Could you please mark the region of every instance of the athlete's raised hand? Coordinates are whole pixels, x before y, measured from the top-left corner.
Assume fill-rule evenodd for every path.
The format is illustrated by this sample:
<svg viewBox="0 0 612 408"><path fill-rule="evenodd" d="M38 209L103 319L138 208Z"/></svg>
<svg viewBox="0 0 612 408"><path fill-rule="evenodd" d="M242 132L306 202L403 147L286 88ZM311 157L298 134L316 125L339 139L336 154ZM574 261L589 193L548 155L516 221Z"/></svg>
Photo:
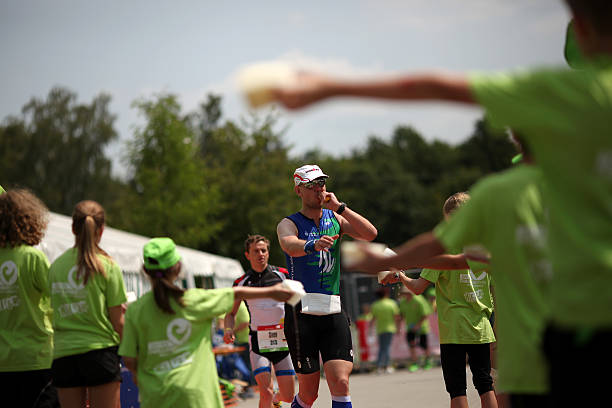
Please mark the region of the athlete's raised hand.
<svg viewBox="0 0 612 408"><path fill-rule="evenodd" d="M313 248L317 251L328 251L331 246L333 246L334 242L339 238L339 234L337 234L333 236L325 235L321 236L315 243Z"/></svg>

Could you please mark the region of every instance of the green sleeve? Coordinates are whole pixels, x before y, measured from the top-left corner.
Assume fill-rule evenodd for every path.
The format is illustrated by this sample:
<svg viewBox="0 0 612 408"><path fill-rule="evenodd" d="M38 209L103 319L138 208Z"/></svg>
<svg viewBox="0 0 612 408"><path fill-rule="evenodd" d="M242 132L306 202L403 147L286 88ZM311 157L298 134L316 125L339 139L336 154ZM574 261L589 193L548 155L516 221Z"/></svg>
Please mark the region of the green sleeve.
<svg viewBox="0 0 612 408"><path fill-rule="evenodd" d="M429 269L422 269L421 274L420 272L420 277L429 281L433 283L437 282L438 279L441 271Z"/></svg>
<svg viewBox="0 0 612 408"><path fill-rule="evenodd" d="M511 128L530 138L537 137L554 136L556 132L541 132L542 127L552 130L557 129L560 135L567 128L564 112L571 112L582 106L587 107L592 105L586 92L576 92L584 81L583 74L567 69L541 69L530 71L524 71L508 74L473 74L469 76L469 82L472 93L479 104L485 107L487 122L497 129Z"/></svg>
<svg viewBox="0 0 612 408"><path fill-rule="evenodd" d="M112 307L127 303L127 297L122 273L120 267L116 263L109 259L110 265L107 269L107 273L106 300L106 307Z"/></svg>
<svg viewBox="0 0 612 408"><path fill-rule="evenodd" d="M39 251L37 251L32 254L30 261L32 263L32 267L30 270L34 271L34 275L32 279L34 287L41 293L47 296L51 295L50 294L49 271L50 264L45 254Z"/></svg>
<svg viewBox="0 0 612 408"><path fill-rule="evenodd" d="M224 288L222 289L191 289L190 292L193 292L193 296L190 295L190 307L203 319L209 319L231 311L234 303L234 292L233 288Z"/></svg>
<svg viewBox="0 0 612 408"><path fill-rule="evenodd" d="M138 356L138 346L137 348L138 340L138 332L134 324L134 317L132 311L133 311L132 307L128 307L125 317L125 319L123 331L123 335L119 349L118 354L122 356L130 357L134 358Z"/></svg>

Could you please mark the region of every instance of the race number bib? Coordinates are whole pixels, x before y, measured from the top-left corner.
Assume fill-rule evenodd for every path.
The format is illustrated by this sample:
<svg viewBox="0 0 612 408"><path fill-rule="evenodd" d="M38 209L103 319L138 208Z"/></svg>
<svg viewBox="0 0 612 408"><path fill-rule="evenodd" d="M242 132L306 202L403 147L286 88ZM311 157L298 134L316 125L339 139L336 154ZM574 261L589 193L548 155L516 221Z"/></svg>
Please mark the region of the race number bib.
<svg viewBox="0 0 612 408"><path fill-rule="evenodd" d="M288 351L288 347L282 324L266 326L257 326L257 336L259 351L263 353L267 352Z"/></svg>

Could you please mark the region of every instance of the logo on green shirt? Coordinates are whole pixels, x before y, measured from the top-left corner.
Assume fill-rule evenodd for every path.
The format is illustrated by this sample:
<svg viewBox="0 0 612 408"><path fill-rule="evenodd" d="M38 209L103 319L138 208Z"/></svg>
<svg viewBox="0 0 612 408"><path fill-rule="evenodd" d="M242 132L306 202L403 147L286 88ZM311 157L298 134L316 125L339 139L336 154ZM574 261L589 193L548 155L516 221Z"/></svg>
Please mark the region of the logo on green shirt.
<svg viewBox="0 0 612 408"><path fill-rule="evenodd" d="M13 285L17 279L18 275L18 270L17 266L14 262L9 260L3 263L0 267L0 284L7 287Z"/></svg>
<svg viewBox="0 0 612 408"><path fill-rule="evenodd" d="M175 344L178 345L182 344L189 339L191 332L191 323L185 319L181 318L178 318L173 320L168 324L167 329L167 336L170 341Z"/></svg>

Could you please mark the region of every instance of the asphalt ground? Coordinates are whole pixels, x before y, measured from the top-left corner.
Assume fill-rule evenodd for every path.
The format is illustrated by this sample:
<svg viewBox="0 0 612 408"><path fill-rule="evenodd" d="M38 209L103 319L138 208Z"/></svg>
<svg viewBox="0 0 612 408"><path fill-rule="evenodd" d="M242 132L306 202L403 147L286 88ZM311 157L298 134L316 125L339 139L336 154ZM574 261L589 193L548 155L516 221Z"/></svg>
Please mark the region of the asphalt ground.
<svg viewBox="0 0 612 408"><path fill-rule="evenodd" d="M421 407L427 408L450 407L450 400L444 386L441 367L435 367L426 371L421 370L412 373L405 369L399 370L389 374L359 373L351 375L350 380L351 398L353 407L374 408ZM331 407L331 397L325 379L321 378L318 398L312 407ZM470 407L480 407L480 399L471 382L471 372L466 367L466 377L468 384L467 394ZM243 400L236 406L239 408L258 408L258 394L253 398ZM283 407L289 408L289 403L283 403Z"/></svg>

